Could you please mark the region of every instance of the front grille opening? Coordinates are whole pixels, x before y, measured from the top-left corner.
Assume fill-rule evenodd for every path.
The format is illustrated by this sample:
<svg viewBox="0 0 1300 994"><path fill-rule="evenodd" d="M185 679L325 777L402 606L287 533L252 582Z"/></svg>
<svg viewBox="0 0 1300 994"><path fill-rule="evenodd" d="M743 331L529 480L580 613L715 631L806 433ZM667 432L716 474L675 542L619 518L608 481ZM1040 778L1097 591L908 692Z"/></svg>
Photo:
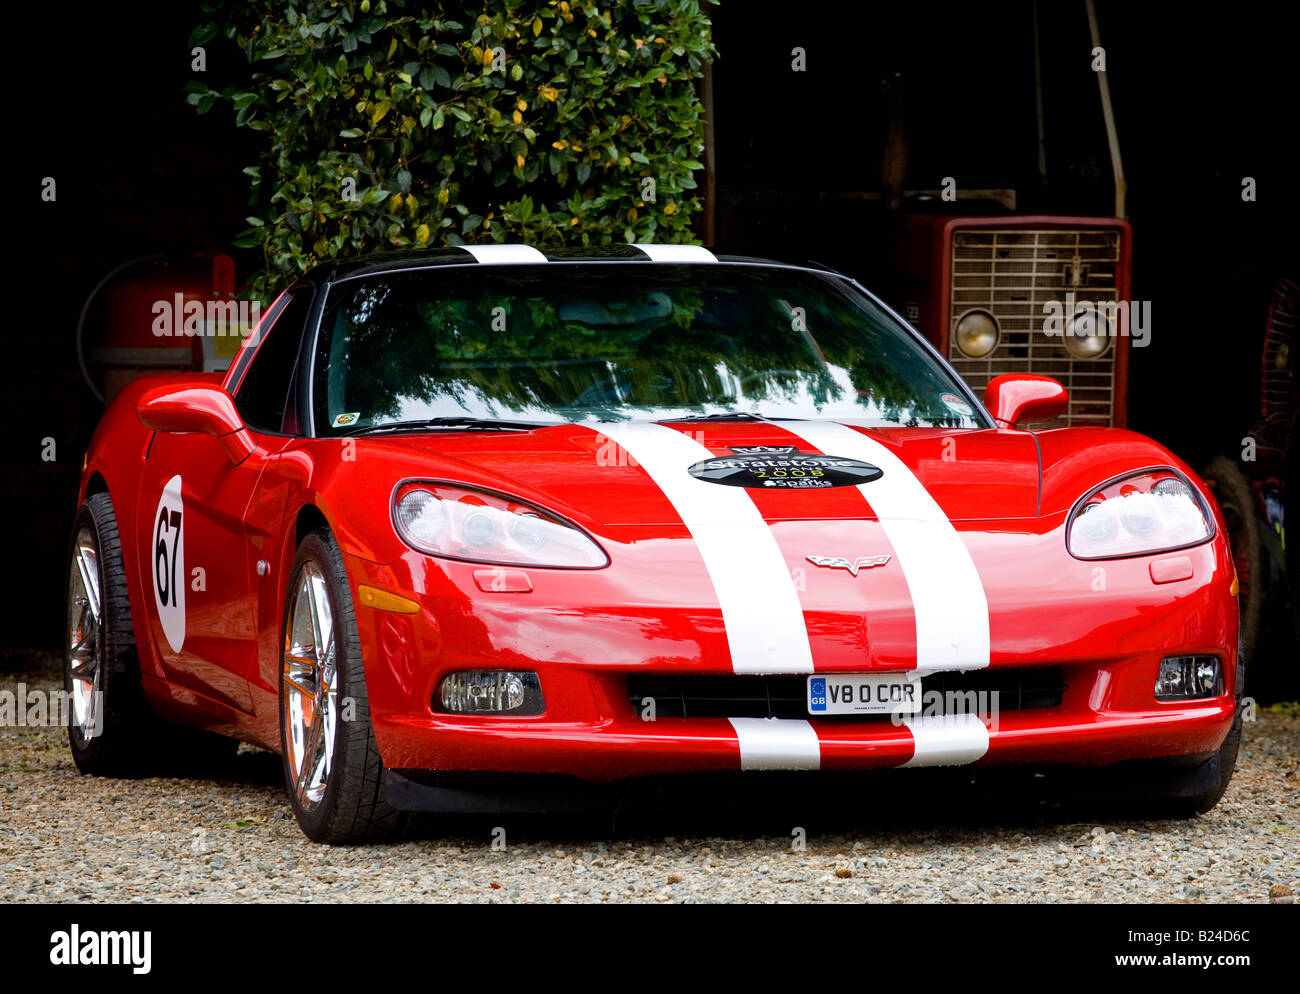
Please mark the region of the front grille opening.
<svg viewBox="0 0 1300 994"><path fill-rule="evenodd" d="M656 718L808 718L805 676L681 675L630 675L626 692L633 714L642 716L647 698L654 701ZM1019 667L958 673L933 674L922 679L922 696L936 690L946 702L951 694L997 694L1000 711L1019 711L1060 706L1066 687L1061 667ZM835 716L847 720L889 720L889 715Z"/></svg>

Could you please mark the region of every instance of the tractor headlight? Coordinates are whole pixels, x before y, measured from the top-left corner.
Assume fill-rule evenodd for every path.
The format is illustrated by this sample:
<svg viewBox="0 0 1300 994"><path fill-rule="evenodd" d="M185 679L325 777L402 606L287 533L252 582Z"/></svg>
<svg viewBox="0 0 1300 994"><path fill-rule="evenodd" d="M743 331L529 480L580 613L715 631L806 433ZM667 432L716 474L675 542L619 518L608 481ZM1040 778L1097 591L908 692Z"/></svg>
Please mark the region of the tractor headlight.
<svg viewBox="0 0 1300 994"><path fill-rule="evenodd" d="M1105 314L1095 310L1083 310L1076 314L1068 323L1065 330L1064 341L1065 348L1075 359L1095 359L1103 355L1109 349L1111 337L1111 326Z"/></svg>
<svg viewBox="0 0 1300 994"><path fill-rule="evenodd" d="M998 344L1000 336L999 326L995 317L986 311L980 310L972 310L963 315L958 321L955 330L956 345L962 354L970 358L982 358L991 354Z"/></svg>

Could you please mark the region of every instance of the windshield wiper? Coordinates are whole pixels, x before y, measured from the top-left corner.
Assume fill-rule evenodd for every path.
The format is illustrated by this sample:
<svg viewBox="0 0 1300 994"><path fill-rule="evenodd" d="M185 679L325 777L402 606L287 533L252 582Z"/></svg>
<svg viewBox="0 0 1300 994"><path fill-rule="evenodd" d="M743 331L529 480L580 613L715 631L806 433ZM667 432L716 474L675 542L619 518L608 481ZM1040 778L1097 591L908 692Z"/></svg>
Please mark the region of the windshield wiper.
<svg viewBox="0 0 1300 994"><path fill-rule="evenodd" d="M718 414L700 415L690 415L672 418L655 419L661 423L709 421L734 421L738 420L764 422L776 420L805 420L796 418L780 417L772 417L746 412L727 412Z"/></svg>
<svg viewBox="0 0 1300 994"><path fill-rule="evenodd" d="M556 425L562 422L540 422L518 421L484 418L469 416L443 416L423 419L393 422L360 427L344 432L343 435L357 435L409 431L436 430L440 429L474 431L527 431Z"/></svg>

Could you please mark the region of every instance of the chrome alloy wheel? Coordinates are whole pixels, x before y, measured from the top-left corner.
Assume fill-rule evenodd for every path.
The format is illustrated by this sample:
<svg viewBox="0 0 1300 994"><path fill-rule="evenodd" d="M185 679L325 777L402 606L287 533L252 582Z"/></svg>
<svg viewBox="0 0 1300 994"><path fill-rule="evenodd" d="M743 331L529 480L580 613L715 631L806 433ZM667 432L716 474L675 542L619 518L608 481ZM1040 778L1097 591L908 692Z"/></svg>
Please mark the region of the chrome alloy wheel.
<svg viewBox="0 0 1300 994"><path fill-rule="evenodd" d="M98 735L102 695L102 604L98 555L94 534L88 529L83 527L77 534L70 566L67 627L67 664L69 672L73 723L84 741Z"/></svg>
<svg viewBox="0 0 1300 994"><path fill-rule="evenodd" d="M302 566L286 629L282 667L282 719L287 762L292 773L299 804L307 810L319 803L325 795L332 767L338 709L337 655L332 614L326 580L317 565L309 561Z"/></svg>

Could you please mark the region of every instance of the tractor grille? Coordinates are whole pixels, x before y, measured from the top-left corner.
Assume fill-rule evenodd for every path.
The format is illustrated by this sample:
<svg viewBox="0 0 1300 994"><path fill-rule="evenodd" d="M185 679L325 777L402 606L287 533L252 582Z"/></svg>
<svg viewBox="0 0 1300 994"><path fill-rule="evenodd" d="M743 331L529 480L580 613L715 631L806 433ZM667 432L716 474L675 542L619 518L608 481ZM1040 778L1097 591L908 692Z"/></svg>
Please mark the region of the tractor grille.
<svg viewBox="0 0 1300 994"><path fill-rule="evenodd" d="M1067 412L1050 426L1112 425L1117 340L1097 359L1077 360L1066 351L1062 338L1045 336L1043 304L1055 300L1065 307L1065 293L1073 290L1075 302L1117 302L1117 275L1120 247L1120 230L1090 228L1049 230L965 229L953 233L949 323L949 360L977 394L981 396L990 379L1002 373L1033 373L1054 377L1066 387L1070 400ZM956 347L955 330L958 319L970 309L987 310L997 319L1001 333L999 345L988 357L967 359ZM1074 315L1064 313L1066 322Z"/></svg>
<svg viewBox="0 0 1300 994"><path fill-rule="evenodd" d="M654 698L656 718L808 718L805 676L693 675L632 675L628 681L628 699L634 713L641 715L645 698ZM932 674L922 679L922 696L936 690L946 702L949 693L998 693L998 708L1003 711L1017 711L1060 706L1066 686L1061 667L1020 667L1004 669ZM888 715L847 716L849 720L890 720Z"/></svg>

